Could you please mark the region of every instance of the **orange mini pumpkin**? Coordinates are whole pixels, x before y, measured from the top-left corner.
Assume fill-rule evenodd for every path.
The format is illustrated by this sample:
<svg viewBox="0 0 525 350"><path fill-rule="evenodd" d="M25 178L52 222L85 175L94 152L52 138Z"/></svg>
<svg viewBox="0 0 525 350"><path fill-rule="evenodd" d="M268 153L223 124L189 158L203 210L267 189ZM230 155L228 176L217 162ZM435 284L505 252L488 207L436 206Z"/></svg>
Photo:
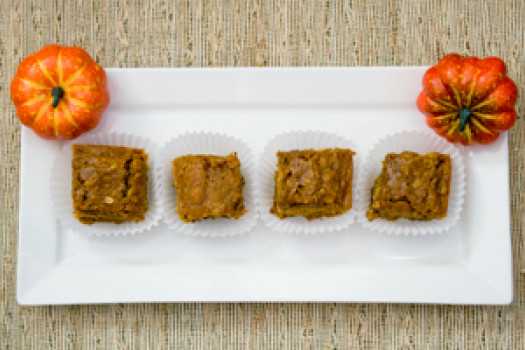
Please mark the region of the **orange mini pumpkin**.
<svg viewBox="0 0 525 350"><path fill-rule="evenodd" d="M453 53L445 56L434 66L427 70L423 78L423 90L418 97L417 104L419 109L426 117L426 122L437 133L451 142L459 142L465 145L469 145L475 142L482 144L489 144L496 140L501 132L509 129L514 125L517 115L515 105L518 95L517 85L506 75L506 65L499 57L490 57L483 59L472 57L464 57L458 54Z"/></svg>
<svg viewBox="0 0 525 350"><path fill-rule="evenodd" d="M31 128L41 137L47 139L60 139L64 140L73 139L97 126L110 100L107 84L106 75L102 67L94 61L86 51L77 47L66 47L58 45L49 45L44 47L39 51L25 58L19 65L10 87L10 96L16 108L19 120L25 125Z"/></svg>

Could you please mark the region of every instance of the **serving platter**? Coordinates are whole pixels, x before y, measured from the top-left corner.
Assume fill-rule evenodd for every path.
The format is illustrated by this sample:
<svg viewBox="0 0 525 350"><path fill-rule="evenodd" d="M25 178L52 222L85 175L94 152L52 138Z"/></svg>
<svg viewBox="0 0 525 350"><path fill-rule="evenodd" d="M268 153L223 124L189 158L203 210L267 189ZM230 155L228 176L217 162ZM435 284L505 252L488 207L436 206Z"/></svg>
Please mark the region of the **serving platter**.
<svg viewBox="0 0 525 350"><path fill-rule="evenodd" d="M460 148L466 167L466 197L461 218L451 230L439 235L411 236L386 235L366 230L357 223L340 232L307 236L271 232L260 219L252 232L239 236L216 238L187 236L169 230L165 222L147 232L125 237L93 237L62 227L51 206L50 175L54 160L64 143L42 140L23 127L21 146L18 276L17 299L23 305L143 302L263 302L382 302L472 304L509 304L512 299L512 282L509 193L508 144L506 133L491 146ZM229 134L248 143L257 158L270 138L292 130L314 130L335 133L351 140L363 156L379 138L390 133L406 130L429 130L415 105L425 67L357 67L352 68L232 68L210 69L107 69L111 103L95 132L122 132L144 135L160 145L177 135L193 131L211 131Z"/></svg>

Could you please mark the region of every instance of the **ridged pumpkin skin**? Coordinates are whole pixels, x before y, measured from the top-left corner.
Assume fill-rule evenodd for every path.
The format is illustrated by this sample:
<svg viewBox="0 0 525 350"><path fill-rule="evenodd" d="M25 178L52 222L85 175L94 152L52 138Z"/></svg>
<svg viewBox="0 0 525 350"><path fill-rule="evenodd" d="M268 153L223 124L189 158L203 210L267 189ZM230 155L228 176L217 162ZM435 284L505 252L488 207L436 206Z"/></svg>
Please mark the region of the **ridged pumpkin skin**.
<svg viewBox="0 0 525 350"><path fill-rule="evenodd" d="M453 53L445 56L435 65L426 72L423 78L423 90L418 97L417 104L419 109L426 117L427 124L439 134L451 142L459 142L465 145L469 145L473 143L488 144L496 140L501 132L510 128L515 124L517 114L515 109L518 93L516 84L506 76L506 65L500 58L492 57L481 59L474 57L465 57Z"/></svg>
<svg viewBox="0 0 525 350"><path fill-rule="evenodd" d="M16 108L18 117L23 124L33 129L35 133L45 139L51 139L68 140L73 139L97 126L110 101L106 75L102 67L95 62L85 50L77 47L66 47L58 45L49 45L44 47L39 51L26 57L19 65L10 87L10 96Z"/></svg>

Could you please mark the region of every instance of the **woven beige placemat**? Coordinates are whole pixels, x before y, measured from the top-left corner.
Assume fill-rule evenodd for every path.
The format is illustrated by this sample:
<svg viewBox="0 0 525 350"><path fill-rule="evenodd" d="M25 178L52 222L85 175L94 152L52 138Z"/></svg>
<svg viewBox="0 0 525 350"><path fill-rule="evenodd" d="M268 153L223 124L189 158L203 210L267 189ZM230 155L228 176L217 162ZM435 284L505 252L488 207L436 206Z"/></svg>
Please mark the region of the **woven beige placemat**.
<svg viewBox="0 0 525 350"><path fill-rule="evenodd" d="M20 60L49 42L84 47L104 67L305 66L431 65L445 53L452 52L481 56L498 55L507 62L510 74L525 95L525 5L524 1L354 1L282 1L244 0L224 1L70 1L67 5L60 1L16 1L0 0L0 131L2 135L0 148L1 188L0 213L2 217L0 239L0 348L5 349L88 349L154 349L181 348L215 349L239 347L251 349L282 348L337 348L376 347L396 349L413 348L497 348L516 349L524 347L525 306L522 222L524 187L523 183L524 143L523 127L524 97L519 100L520 119L510 134L512 233L514 261L514 302L509 307L492 307L368 304L179 304L19 307L15 299L20 142L20 127L9 98L9 84Z"/></svg>

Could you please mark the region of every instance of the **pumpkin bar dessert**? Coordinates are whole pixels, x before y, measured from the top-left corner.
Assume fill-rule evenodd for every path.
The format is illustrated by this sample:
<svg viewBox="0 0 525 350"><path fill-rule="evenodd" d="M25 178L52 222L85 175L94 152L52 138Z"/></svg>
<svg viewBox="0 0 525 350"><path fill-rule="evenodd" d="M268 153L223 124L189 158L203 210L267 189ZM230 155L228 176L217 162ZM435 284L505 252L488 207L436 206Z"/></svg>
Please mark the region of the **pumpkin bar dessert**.
<svg viewBox="0 0 525 350"><path fill-rule="evenodd" d="M97 222L107 222L120 223L130 221L143 221L148 208L147 197L147 155L144 150L124 147L97 145L73 145L72 170L72 195L75 216L84 224L91 224Z"/></svg>
<svg viewBox="0 0 525 350"><path fill-rule="evenodd" d="M352 208L353 156L355 154L352 150L336 148L316 150L310 149L305 150L279 151L277 155L278 161L275 176L275 183L274 202L270 212L281 219L294 216L302 216L310 220L322 217L328 217L340 215Z"/></svg>
<svg viewBox="0 0 525 350"><path fill-rule="evenodd" d="M240 171L240 162L236 153L232 153L227 156L207 155L187 155L176 158L172 161L172 168L174 179L174 186L177 191L177 210L180 220L188 223L207 218L226 217L237 219L247 212L245 209L242 191L244 186L244 180Z"/></svg>
<svg viewBox="0 0 525 350"><path fill-rule="evenodd" d="M452 168L450 156L446 154L430 153L423 155L412 152L406 151L399 154L387 154L383 162L382 171L374 183L372 190L372 198L366 218L371 221L377 218L383 218L389 220L396 220L400 218L406 218L410 220L422 220L441 219L445 217L447 213Z"/></svg>

